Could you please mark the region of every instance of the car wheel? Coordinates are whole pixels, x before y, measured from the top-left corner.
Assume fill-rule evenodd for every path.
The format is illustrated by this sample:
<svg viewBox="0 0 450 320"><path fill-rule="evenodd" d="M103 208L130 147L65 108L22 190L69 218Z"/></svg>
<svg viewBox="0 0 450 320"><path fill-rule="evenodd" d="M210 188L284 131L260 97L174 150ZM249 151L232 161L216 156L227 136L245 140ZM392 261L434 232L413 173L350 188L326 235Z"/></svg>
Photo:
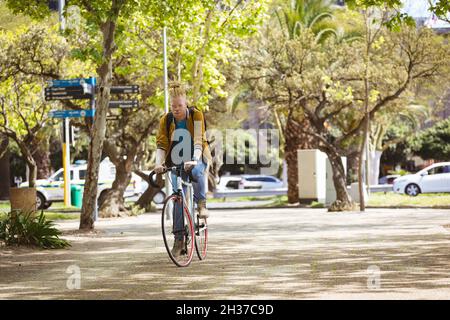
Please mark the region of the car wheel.
<svg viewBox="0 0 450 320"><path fill-rule="evenodd" d="M45 197L39 192L37 192L36 197L36 207L39 211L40 210L46 209L45 205L46 201Z"/></svg>
<svg viewBox="0 0 450 320"><path fill-rule="evenodd" d="M408 184L405 189L405 193L410 196L416 196L420 193L420 189L418 185L414 184Z"/></svg>
<svg viewBox="0 0 450 320"><path fill-rule="evenodd" d="M166 194L162 191L158 191L153 197L152 201L156 204L162 204L164 201L166 197Z"/></svg>
<svg viewBox="0 0 450 320"><path fill-rule="evenodd" d="M52 204L52 202L50 201L48 201L44 203L44 209L48 209Z"/></svg>

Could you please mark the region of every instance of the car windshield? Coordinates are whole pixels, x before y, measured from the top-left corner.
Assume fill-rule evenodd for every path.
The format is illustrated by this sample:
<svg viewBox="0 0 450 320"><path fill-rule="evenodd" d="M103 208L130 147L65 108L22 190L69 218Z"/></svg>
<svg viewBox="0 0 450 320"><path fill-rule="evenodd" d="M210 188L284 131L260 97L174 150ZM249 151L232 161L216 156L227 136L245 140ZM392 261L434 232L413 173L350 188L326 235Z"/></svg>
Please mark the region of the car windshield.
<svg viewBox="0 0 450 320"><path fill-rule="evenodd" d="M64 179L63 173L64 175L64 170L63 170L61 171L52 177L52 180L57 181L63 181ZM73 180L73 175L74 173L72 169L70 172L70 179Z"/></svg>

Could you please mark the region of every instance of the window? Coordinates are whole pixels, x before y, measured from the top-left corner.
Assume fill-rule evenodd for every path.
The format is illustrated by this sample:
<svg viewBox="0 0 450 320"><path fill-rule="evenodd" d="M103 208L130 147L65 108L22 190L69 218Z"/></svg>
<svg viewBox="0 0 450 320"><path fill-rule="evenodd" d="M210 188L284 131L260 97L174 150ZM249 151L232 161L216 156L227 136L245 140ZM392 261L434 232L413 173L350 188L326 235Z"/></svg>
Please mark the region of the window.
<svg viewBox="0 0 450 320"><path fill-rule="evenodd" d="M273 178L269 177L253 177L245 179L248 181L265 182L275 182L277 181Z"/></svg>
<svg viewBox="0 0 450 320"><path fill-rule="evenodd" d="M433 168L427 171L429 175L438 174L449 173L450 171L450 166L440 166Z"/></svg>
<svg viewBox="0 0 450 320"><path fill-rule="evenodd" d="M53 177L54 181L63 181L64 179L64 175L63 177L64 171L64 170L62 171L55 176ZM70 179L73 180L74 173L72 169L70 172Z"/></svg>
<svg viewBox="0 0 450 320"><path fill-rule="evenodd" d="M239 181L235 180L234 181L232 180L228 182L227 181L226 188L233 189L238 189L239 187Z"/></svg>
<svg viewBox="0 0 450 320"><path fill-rule="evenodd" d="M86 170L79 170L79 179L81 180L85 180L86 172Z"/></svg>

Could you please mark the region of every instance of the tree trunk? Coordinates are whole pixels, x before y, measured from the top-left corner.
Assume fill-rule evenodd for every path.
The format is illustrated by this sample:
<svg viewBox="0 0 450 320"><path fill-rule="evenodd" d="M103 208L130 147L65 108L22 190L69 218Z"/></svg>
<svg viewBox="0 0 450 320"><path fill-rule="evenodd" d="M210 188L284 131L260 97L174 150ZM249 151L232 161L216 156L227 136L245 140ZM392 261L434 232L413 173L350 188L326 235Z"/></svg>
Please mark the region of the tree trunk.
<svg viewBox="0 0 450 320"><path fill-rule="evenodd" d="M368 117L368 113L366 111L365 120L365 124L363 134L363 140L361 146L359 157L358 176L358 186L360 207L360 211L365 212L365 203L364 190L366 182L365 177L368 177L368 174L365 169L368 166L365 166L365 161L367 161L366 152L366 146L369 142L367 138L368 134L368 125L369 121ZM363 173L365 173L364 175L363 177Z"/></svg>
<svg viewBox="0 0 450 320"><path fill-rule="evenodd" d="M298 182L298 162L297 151L300 149L313 149L317 147L317 144L312 136L308 134L308 130L312 130L309 120L305 118L301 122L297 122L291 115L287 121L285 133L285 159L287 164L288 186L288 203L292 204L299 202Z"/></svg>
<svg viewBox="0 0 450 320"><path fill-rule="evenodd" d="M332 168L333 174L333 182L336 192L336 200L331 205L329 209L330 212L337 211L352 211L357 210L356 205L348 193L347 188L346 177L344 168L341 157L335 152L328 150L322 150L326 152Z"/></svg>
<svg viewBox="0 0 450 320"><path fill-rule="evenodd" d="M288 118L286 126L285 135L285 158L288 168L287 167L288 177L288 203L292 204L299 202L298 181L298 168L297 151L299 148L299 137L300 133L292 118Z"/></svg>
<svg viewBox="0 0 450 320"><path fill-rule="evenodd" d="M27 157L26 155L26 161L29 171L29 186L30 188L34 188L36 187L37 171L37 167L36 163L32 157L30 156L32 155L28 155Z"/></svg>
<svg viewBox="0 0 450 320"><path fill-rule="evenodd" d="M131 179L131 168L132 162L127 158L126 160L122 160L116 167L116 175L111 189L108 190L104 196L101 196L102 200L99 204L100 207L99 212L99 216L103 218L113 217L124 216L128 215L128 211L124 205L124 193Z"/></svg>
<svg viewBox="0 0 450 320"><path fill-rule="evenodd" d="M37 172L37 166L35 161L32 155L32 153L25 142L15 139L15 141L17 144L26 163L29 170L29 176L28 180L30 188L34 188L36 186Z"/></svg>
<svg viewBox="0 0 450 320"><path fill-rule="evenodd" d="M1 171L0 178L0 200L4 200L9 199L9 190L11 181L10 178L10 166L9 162L10 157L8 147L9 143L9 139L5 136L0 133L0 173Z"/></svg>
<svg viewBox="0 0 450 320"><path fill-rule="evenodd" d="M114 41L114 37L118 12L114 21L108 21L101 26L103 37L103 61L97 71L99 77L98 88L98 98L96 108L95 118L91 134L91 142L89 146L88 161L82 208L80 219L80 230L92 230L94 227L93 213L95 209L98 186L98 174L106 128L106 117L108 110L108 106L110 98L110 89L112 81L112 54L116 49ZM117 4L113 1L113 7Z"/></svg>
<svg viewBox="0 0 450 320"><path fill-rule="evenodd" d="M369 175L369 181L370 185L377 185L378 183L379 176L380 172L380 162L382 154L382 150L370 150L370 154L369 152L370 157L369 162L370 166Z"/></svg>
<svg viewBox="0 0 450 320"><path fill-rule="evenodd" d="M148 176L144 177L143 173L142 175L137 172L134 172L137 174L148 183L148 187L146 191L142 194L136 203L138 205L142 208L149 209L151 202L155 194L161 190L164 186L163 180L161 175L160 174L156 175L156 182L160 187L161 188L156 188L151 185L150 185Z"/></svg>
<svg viewBox="0 0 450 320"><path fill-rule="evenodd" d="M37 168L37 179L44 179L48 178L51 174L51 165L50 154L49 149L47 143L39 143L36 147L34 152L33 157L38 165Z"/></svg>

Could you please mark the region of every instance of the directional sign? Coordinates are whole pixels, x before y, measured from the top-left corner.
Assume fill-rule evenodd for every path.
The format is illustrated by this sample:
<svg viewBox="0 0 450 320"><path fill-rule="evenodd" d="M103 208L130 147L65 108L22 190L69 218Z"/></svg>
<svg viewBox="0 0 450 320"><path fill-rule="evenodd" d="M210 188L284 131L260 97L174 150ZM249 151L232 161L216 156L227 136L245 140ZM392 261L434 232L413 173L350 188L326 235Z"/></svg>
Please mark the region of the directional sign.
<svg viewBox="0 0 450 320"><path fill-rule="evenodd" d="M139 93L140 91L140 89L138 85L126 85L122 86L112 86L110 90L110 93L113 94L132 94Z"/></svg>
<svg viewBox="0 0 450 320"><path fill-rule="evenodd" d="M81 86L55 87L51 87L45 88L45 99L48 100L75 99L88 99L92 98L93 86L88 84L84 84Z"/></svg>
<svg viewBox="0 0 450 320"><path fill-rule="evenodd" d="M83 99L91 99L92 97L92 95L88 94L75 94L68 92L67 93L61 94L53 94L53 93L45 95L45 100L49 101L50 100L63 100L78 99L76 100Z"/></svg>
<svg viewBox="0 0 450 320"><path fill-rule="evenodd" d="M109 108L135 108L139 107L139 101L137 100L121 100L117 101L110 101L109 104Z"/></svg>
<svg viewBox="0 0 450 320"><path fill-rule="evenodd" d="M95 86L96 82L96 78L91 77L93 78L80 78L76 79L60 80L53 80L49 82L49 86L52 87L64 87L77 86L81 86L84 84L89 84L93 86Z"/></svg>
<svg viewBox="0 0 450 320"><path fill-rule="evenodd" d="M85 110L61 110L51 111L49 114L50 117L55 118L70 118L89 117L93 117L95 114L95 110L89 109Z"/></svg>

